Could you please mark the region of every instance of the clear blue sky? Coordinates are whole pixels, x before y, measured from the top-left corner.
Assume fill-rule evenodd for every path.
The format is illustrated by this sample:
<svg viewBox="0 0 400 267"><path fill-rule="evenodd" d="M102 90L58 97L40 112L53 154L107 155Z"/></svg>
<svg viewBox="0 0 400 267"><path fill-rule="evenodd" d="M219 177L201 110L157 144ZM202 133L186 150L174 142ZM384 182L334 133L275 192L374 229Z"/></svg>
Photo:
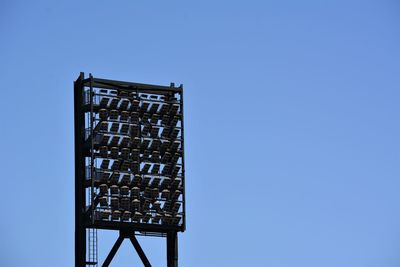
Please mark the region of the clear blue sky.
<svg viewBox="0 0 400 267"><path fill-rule="evenodd" d="M185 87L187 188L187 231L179 237L181 267L400 267L400 122L400 4L397 0L277 1L149 1L135 0L35 1L3 0L0 4L1 141L2 195L0 230L0 267L62 267L73 266L74 218L73 111L72 82L81 70L99 77L156 84L183 83ZM163 266L166 245L161 240L153 238L149 241L141 240L154 266ZM112 266L133 266L138 260L130 244L125 243ZM99 240L103 252L111 247L114 236L108 234Z"/></svg>

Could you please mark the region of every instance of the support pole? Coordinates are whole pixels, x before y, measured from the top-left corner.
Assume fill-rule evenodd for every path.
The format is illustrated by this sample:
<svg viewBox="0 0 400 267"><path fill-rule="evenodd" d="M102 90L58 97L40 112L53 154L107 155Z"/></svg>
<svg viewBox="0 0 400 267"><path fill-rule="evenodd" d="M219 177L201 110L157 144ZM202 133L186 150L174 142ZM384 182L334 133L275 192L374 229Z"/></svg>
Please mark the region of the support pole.
<svg viewBox="0 0 400 267"><path fill-rule="evenodd" d="M178 246L177 233L176 231L172 231L167 233L167 267L178 267Z"/></svg>
<svg viewBox="0 0 400 267"><path fill-rule="evenodd" d="M83 86L82 81L84 78L84 74L80 72L80 75L74 84L74 112L75 122L74 126L75 144L75 267L86 267L86 231L84 226L84 222L85 196L84 182L85 178L85 161L83 152L84 132L85 123L84 118L84 113L82 109L83 101Z"/></svg>

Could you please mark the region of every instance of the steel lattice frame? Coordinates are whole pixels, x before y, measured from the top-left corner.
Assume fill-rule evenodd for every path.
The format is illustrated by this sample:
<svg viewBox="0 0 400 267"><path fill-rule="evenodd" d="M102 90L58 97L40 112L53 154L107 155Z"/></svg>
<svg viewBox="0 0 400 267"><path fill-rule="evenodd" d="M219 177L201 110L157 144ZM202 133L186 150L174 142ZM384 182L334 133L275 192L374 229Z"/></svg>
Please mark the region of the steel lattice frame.
<svg viewBox="0 0 400 267"><path fill-rule="evenodd" d="M86 243L87 229L103 229L119 231L120 236L102 266L108 266L125 237L129 238L145 266L151 266L134 235L153 235L167 237L167 267L177 267L177 233L185 231L185 184L183 102L183 87L153 85L118 81L95 78L91 75L86 79L83 72L74 83L75 145L75 266L97 266L97 251L93 261L88 257L87 248L93 249Z"/></svg>

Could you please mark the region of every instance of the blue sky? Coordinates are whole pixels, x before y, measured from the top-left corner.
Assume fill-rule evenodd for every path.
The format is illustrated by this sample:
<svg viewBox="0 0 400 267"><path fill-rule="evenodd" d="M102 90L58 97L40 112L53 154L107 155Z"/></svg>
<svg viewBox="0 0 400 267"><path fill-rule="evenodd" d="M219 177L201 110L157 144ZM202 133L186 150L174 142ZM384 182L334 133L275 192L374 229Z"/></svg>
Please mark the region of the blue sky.
<svg viewBox="0 0 400 267"><path fill-rule="evenodd" d="M127 1L74 1L35 1L3 0L0 4L0 59L2 132L0 160L2 164L2 214L0 222L0 266L73 266L74 218L73 111L72 82L82 70L98 77L156 84L183 83L185 88L185 116L187 187L187 230L179 239L180 266L203 267L400 267L400 174L399 77L400 57L400 3L394 0L280 1ZM163 266L165 249L163 239L140 240L154 266ZM111 266L134 266L138 259L127 241ZM100 252L111 248L114 238L110 232L100 237Z"/></svg>

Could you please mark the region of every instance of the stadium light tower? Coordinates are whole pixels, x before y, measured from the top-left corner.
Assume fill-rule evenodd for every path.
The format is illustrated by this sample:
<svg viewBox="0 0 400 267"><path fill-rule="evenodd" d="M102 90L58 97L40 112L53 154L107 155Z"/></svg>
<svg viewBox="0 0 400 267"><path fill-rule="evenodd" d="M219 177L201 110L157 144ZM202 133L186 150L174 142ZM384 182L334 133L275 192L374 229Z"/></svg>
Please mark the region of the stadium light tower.
<svg viewBox="0 0 400 267"><path fill-rule="evenodd" d="M146 267L151 265L136 238L137 235L167 237L167 267L178 267L178 256L177 233L185 231L185 185L183 103L183 86L162 86L110 80L95 78L90 74L87 79L82 72L74 83L75 147L75 267L99 266L97 233L97 229L118 231L120 235L101 266L109 265L124 239L129 239Z"/></svg>

